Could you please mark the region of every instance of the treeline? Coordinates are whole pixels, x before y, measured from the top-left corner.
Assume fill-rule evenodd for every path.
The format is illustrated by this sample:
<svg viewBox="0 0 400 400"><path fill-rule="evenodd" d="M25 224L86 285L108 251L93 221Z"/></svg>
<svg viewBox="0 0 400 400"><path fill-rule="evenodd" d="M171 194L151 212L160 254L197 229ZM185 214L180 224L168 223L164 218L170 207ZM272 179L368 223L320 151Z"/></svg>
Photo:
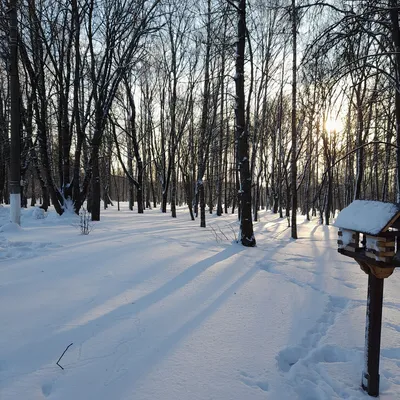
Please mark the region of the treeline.
<svg viewBox="0 0 400 400"><path fill-rule="evenodd" d="M138 212L161 204L162 211L176 216L176 204L187 203L192 220L200 214L201 226L205 226L205 210L221 215L241 207L243 188L243 165L249 164L252 216L256 221L258 209L267 207L284 217L290 214L293 195L297 194L297 208L308 217L318 215L328 224L334 212L358 197L399 202L400 118L400 53L399 6L395 0L379 1L295 3L278 0L209 0L202 2L187 0L21 0L18 4L18 39L21 149L21 174L23 197L39 197L44 210L51 204L60 215L70 203L77 213L86 200L94 220L100 219L101 198L105 207L113 200L128 198L131 209L136 201ZM0 202L9 202L8 173L10 146L9 24L6 17L9 5L2 1L0 63ZM245 50L243 74L238 71L241 45ZM244 78L244 102L240 98L240 78ZM240 151L242 144L249 147L248 159Z"/></svg>

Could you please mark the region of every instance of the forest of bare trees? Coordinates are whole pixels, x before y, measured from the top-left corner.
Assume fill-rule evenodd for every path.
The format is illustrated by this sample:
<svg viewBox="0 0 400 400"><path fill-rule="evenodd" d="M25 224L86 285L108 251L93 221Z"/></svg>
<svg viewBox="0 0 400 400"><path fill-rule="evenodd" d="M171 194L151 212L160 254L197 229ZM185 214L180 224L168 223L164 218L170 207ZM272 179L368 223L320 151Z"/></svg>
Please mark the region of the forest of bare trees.
<svg viewBox="0 0 400 400"><path fill-rule="evenodd" d="M397 0L379 1L227 0L10 0L1 2L0 36L0 203L9 203L12 195L21 190L21 206L40 204L46 211L51 204L59 215L69 208L77 212L86 204L94 220L100 220L101 208L125 200L140 213L156 206L176 217L176 205L187 204L189 217L205 227L208 213L238 213L241 223L241 242L247 246L255 246L252 221L258 221L258 210L268 208L292 225L292 237L296 238L296 211L309 219L315 215L328 225L337 210L360 198L400 202L400 46L399 5Z"/></svg>

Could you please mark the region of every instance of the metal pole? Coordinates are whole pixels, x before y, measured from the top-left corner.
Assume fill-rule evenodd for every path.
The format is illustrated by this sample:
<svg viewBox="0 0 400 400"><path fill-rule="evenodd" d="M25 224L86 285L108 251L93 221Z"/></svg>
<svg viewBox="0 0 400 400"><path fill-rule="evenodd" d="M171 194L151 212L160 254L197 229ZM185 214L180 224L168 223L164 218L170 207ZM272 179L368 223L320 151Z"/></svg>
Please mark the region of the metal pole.
<svg viewBox="0 0 400 400"><path fill-rule="evenodd" d="M10 21L10 33L9 37L10 43L10 87L11 109L11 134L10 157L10 179L9 183L10 195L10 220L14 223L20 224L21 206L21 193L20 180L21 180L20 165L20 100L18 70L18 56L17 33L17 0L11 0L9 13Z"/></svg>
<svg viewBox="0 0 400 400"><path fill-rule="evenodd" d="M368 286L367 309L365 335L365 349L364 353L365 357L365 365L363 373L362 384L363 389L371 396L377 397L379 394L379 369L380 353L381 331L382 314L383 294L383 284L384 280L378 278L370 272L368 276Z"/></svg>

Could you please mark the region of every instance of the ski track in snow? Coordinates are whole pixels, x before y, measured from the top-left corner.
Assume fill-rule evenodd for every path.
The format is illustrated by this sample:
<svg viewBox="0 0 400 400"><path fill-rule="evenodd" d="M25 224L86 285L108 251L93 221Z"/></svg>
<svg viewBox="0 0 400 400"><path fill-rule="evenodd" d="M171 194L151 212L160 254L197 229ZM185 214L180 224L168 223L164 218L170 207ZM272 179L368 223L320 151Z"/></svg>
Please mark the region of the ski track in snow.
<svg viewBox="0 0 400 400"><path fill-rule="evenodd" d="M257 244L255 249L245 249L234 242L237 226L236 215L207 216L207 229L198 228L197 222L188 221L186 209L179 209L175 220L157 210L146 210L143 216L122 209L119 214L115 209L106 210L90 235L82 237L74 226L74 216L58 217L50 213L47 219L37 221L30 210L23 210L22 230L7 229L0 234L0 301L10 306L0 310L0 317L4 323L0 328L0 399L107 400L111 399L166 400L242 399L251 400L289 400L366 399L359 386L362 369L366 297L366 277L352 261L336 253L336 229L299 221L299 240L291 241L287 221L267 212L261 212L259 221L254 224ZM396 288L399 278L395 273L385 290L381 362L381 399L400 399L400 297ZM61 361L63 370L54 364L68 344L74 342ZM0 209L0 226L7 222L5 207Z"/></svg>

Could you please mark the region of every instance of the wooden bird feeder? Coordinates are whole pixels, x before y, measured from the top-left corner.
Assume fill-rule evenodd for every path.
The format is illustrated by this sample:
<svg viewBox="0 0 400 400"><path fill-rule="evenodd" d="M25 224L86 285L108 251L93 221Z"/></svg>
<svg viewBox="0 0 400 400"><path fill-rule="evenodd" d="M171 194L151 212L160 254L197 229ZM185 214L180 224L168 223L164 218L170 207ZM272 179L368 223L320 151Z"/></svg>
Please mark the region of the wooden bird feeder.
<svg viewBox="0 0 400 400"><path fill-rule="evenodd" d="M371 201L356 200L339 213L334 225L339 228L338 235L338 252L354 259L368 276L368 289L365 340L365 364L362 379L362 387L369 395L377 397L379 393L379 367L381 332L383 296L383 281L391 275L396 267L400 267L400 204Z"/></svg>

